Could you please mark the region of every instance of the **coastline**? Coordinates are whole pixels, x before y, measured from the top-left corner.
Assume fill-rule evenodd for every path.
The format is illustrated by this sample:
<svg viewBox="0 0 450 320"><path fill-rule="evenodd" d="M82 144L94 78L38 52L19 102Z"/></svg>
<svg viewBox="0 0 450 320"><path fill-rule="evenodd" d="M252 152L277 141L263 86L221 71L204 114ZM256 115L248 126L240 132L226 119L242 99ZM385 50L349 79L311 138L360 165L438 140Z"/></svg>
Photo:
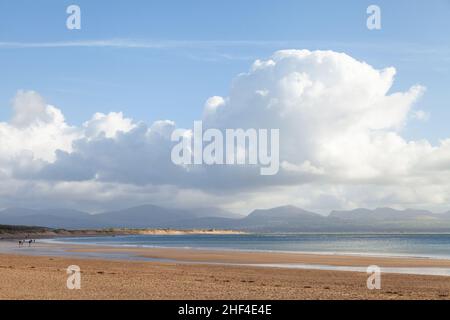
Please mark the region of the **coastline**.
<svg viewBox="0 0 450 320"><path fill-rule="evenodd" d="M34 239L63 238L61 237L84 237L107 236L134 235L199 235L203 234L214 235L222 235L245 234L247 233L243 231L215 229L189 229L185 230L181 229L142 229L120 228L76 230L56 229L33 227L28 227L30 228L26 231L19 229L12 231L5 231L0 229L0 241L10 240L27 239L33 238Z"/></svg>
<svg viewBox="0 0 450 320"><path fill-rule="evenodd" d="M364 271L367 266L375 264L383 268L450 268L450 260L440 259L306 254L300 253L250 252L165 248L131 248L37 242L36 246L19 248L14 241L2 241L0 245L0 273L4 284L0 290L0 299L210 299L449 299L450 282L448 277L431 275L382 273L382 290L367 290L366 283L368 275ZM67 274L66 270L69 265L79 265L83 281L81 290L67 290L66 285ZM314 265L332 266L334 270L314 269ZM356 267L359 271L347 271L339 267ZM307 266L303 268L281 267L295 264Z"/></svg>

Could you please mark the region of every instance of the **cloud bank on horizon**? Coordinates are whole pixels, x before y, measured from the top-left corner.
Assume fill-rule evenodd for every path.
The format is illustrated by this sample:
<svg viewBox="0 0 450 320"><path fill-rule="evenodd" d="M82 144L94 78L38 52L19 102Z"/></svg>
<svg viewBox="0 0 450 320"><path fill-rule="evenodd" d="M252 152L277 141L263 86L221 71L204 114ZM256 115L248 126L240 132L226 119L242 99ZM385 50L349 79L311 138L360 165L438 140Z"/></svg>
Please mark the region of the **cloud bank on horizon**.
<svg viewBox="0 0 450 320"><path fill-rule="evenodd" d="M145 203L182 206L219 206L238 211L289 204L315 210L346 209L357 207L393 206L449 210L446 206L450 199L450 137L433 146L428 140L406 141L400 134L409 121L420 121L429 119L428 112L414 109L414 104L426 90L422 85L416 85L402 92L391 92L396 71L391 67L380 70L342 53L330 51L284 50L275 52L269 59L255 61L248 72L240 74L234 79L228 97L209 97L200 116L206 128L280 129L280 172L275 176L263 177L256 166L176 166L171 161L171 134L178 126L171 120L160 120L147 124L127 117L120 112L96 113L81 126L71 126L58 108L46 104L44 98L34 91L18 91L12 101L13 115L10 122L0 122L0 207L16 206L45 207L66 206L94 210Z"/></svg>

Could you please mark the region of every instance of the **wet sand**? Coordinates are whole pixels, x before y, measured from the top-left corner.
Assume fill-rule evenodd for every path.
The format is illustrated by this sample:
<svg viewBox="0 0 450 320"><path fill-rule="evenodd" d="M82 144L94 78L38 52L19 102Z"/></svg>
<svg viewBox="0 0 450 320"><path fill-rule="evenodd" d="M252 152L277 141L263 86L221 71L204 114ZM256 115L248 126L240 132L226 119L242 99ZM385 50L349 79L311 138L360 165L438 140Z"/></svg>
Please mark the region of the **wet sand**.
<svg viewBox="0 0 450 320"><path fill-rule="evenodd" d="M213 250L187 249L169 248L124 248L102 247L91 247L83 246L80 248L74 247L66 249L68 252L87 253L127 253L139 257L166 260L172 260L188 262L220 263L239 264L303 264L322 265L366 267L372 265L377 265L381 267L394 267L415 268L419 267L442 268L450 268L450 260L440 259L401 257L386 257L351 255L323 254L314 254L286 252L261 252L222 250L223 251Z"/></svg>
<svg viewBox="0 0 450 320"><path fill-rule="evenodd" d="M236 263L240 264L281 263L292 263L367 266L373 264L381 266L410 267L450 267L450 261L430 259L372 257L275 253L217 251L173 249L145 249L109 248L73 245L39 244L31 251L11 247L8 253L0 254L0 299L7 299L449 299L450 291L450 277L395 274L382 274L381 290L368 290L366 284L368 274L360 272L308 270L212 264L204 263ZM69 265L78 265L81 269L81 290L69 290L66 286L67 275L66 270ZM172 259L178 262L136 261L125 258L121 260L84 258L84 254L100 254L101 251L104 255L122 253L124 257L135 258ZM14 243L7 244L2 243L1 252ZM62 245L64 256L60 252ZM70 255L82 255L78 257Z"/></svg>

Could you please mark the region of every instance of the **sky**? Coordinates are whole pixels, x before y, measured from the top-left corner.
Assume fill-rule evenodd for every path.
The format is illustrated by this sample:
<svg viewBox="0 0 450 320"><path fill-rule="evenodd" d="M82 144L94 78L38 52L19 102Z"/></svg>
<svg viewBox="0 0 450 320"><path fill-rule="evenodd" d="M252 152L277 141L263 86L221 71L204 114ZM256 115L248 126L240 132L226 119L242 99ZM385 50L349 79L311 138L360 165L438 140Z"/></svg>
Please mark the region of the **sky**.
<svg viewBox="0 0 450 320"><path fill-rule="evenodd" d="M39 207L54 206L80 207L92 211L151 202L163 205L188 206L218 205L229 210L245 212L258 207L292 204L320 211L367 206L417 207L445 211L450 197L450 185L440 181L448 173L446 141L450 136L448 121L450 114L450 42L448 38L450 0L414 1L205 1L50 1L0 0L0 140L0 161L3 183L0 187L0 207L19 206ZM271 179L261 179L239 169L207 168L205 173L179 172L155 153L167 141L138 140L153 134L167 135L169 128L192 128L193 121L204 119L221 127L239 125L257 127L279 125L290 136L288 148L281 145L281 160L286 162L280 175ZM352 118L343 128L330 122L342 120L347 112L356 112L350 107L337 114L329 109L335 107L319 94L309 103L330 117L320 119L302 109L306 100L296 96L295 81L307 83L309 78L349 93L327 97L361 105L373 98L359 99L355 86L366 85L360 91L386 97L400 92L395 103L373 100L372 110L386 110L384 123ZM364 138L372 148L389 134L403 140L386 142L378 151L364 149L356 143L347 147L370 156L339 166L346 157L330 150L332 145L345 150L348 140L335 140L336 134L326 135L322 126L342 132L354 127L364 128ZM239 107L248 89L259 85L273 88L284 112L292 104L298 107L291 117L298 120L296 126L272 114L268 123L264 101L248 107ZM81 8L81 30L68 30L66 8L74 3ZM368 30L366 8L372 4L381 7L381 30ZM254 62L272 60L287 64L277 72L278 83L267 70L254 70ZM205 116L205 108L214 96L220 96L230 111ZM308 165L321 177L297 176L282 171L288 168L304 168ZM293 74L308 74L308 80L300 78L280 89L279 84ZM309 50L311 55L294 53L277 55L278 50ZM440 154L439 163L422 167L423 162L437 157L433 152ZM397 72L377 78L375 73L394 67ZM322 58L331 63L325 72L318 63ZM372 153L387 153L385 159L377 159ZM314 128L307 128L312 120L319 121ZM137 141L147 146L141 148L131 145ZM334 78L327 74L331 70L341 76ZM134 166L133 160L138 163L136 171L126 169ZM317 50L329 50L324 58ZM158 167L158 172L149 172L148 167ZM370 66L370 71L361 66L362 62ZM372 135L381 130L384 137ZM359 136L353 132L344 138ZM427 190L415 190L417 184ZM352 61L337 54L345 53ZM317 68L304 67L306 62ZM244 72L248 78L239 81ZM371 119L380 116L367 113Z"/></svg>

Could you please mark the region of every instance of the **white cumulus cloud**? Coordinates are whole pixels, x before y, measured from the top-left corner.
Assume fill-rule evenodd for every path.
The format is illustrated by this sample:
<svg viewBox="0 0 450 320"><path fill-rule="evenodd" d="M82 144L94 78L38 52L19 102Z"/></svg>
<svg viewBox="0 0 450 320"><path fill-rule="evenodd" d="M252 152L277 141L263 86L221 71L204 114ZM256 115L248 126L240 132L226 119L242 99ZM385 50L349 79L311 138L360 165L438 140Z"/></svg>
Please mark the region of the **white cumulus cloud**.
<svg viewBox="0 0 450 320"><path fill-rule="evenodd" d="M24 193L24 198L35 192L43 199L51 197L57 189L59 199L74 199L73 187L82 186L76 200L100 206L128 199L150 199L156 203L184 204L191 195L203 204L213 204L235 209L271 206L290 203L312 209L335 209L362 206L444 207L450 198L450 138L434 145L425 140L409 141L402 137L402 130L412 118L423 120L428 117L424 111L414 111L414 105L426 91L423 86L412 83L411 87L397 92L392 91L396 70L392 67L377 69L346 54L329 51L285 50L276 52L268 59L255 61L248 71L234 78L228 97L214 96L206 100L203 111L195 111L203 120L204 128L280 129L280 172L277 176L261 177L257 168L250 166L176 166L170 160L171 147L170 134L177 127L171 120L160 120L148 125L125 117L121 112L97 113L80 127L69 126L58 109L49 105L35 92L19 91L13 101L14 115L10 122L0 122L0 144L1 173L22 189L26 186L35 191ZM20 196L0 186L0 203L9 203Z"/></svg>

